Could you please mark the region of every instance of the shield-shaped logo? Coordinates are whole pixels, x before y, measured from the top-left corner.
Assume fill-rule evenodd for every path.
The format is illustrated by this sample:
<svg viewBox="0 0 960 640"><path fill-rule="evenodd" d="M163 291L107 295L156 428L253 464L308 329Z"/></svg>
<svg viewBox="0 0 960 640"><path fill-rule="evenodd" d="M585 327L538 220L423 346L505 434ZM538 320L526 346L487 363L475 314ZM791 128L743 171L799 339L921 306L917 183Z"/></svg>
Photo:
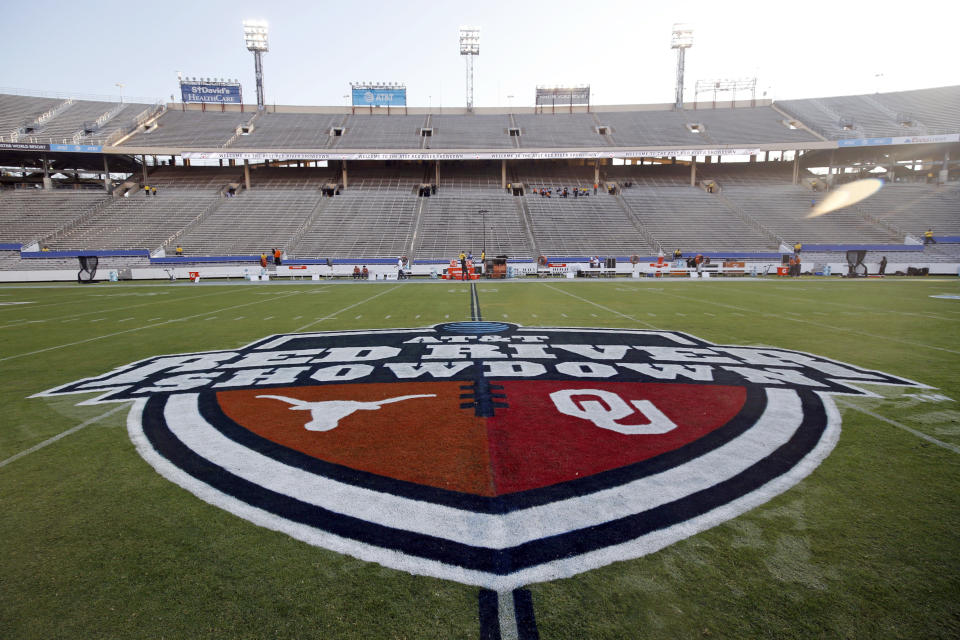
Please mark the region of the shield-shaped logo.
<svg viewBox="0 0 960 640"><path fill-rule="evenodd" d="M924 385L800 352L771 348L720 346L678 332L571 328L537 328L490 322L461 322L425 328L276 335L237 350L158 356L39 394L102 393L90 403L133 401L128 430L141 455L164 476L209 502L250 521L313 544L397 569L501 590L570 575L617 561L641 556L739 515L797 484L829 454L839 435L840 419L831 394L868 394L858 384Z"/></svg>

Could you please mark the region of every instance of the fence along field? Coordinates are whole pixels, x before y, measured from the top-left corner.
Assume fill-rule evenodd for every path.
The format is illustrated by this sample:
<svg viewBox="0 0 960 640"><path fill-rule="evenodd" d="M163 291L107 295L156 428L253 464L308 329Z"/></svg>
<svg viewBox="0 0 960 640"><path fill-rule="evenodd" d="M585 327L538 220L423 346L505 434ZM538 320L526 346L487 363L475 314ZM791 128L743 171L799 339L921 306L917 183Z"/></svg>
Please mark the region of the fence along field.
<svg viewBox="0 0 960 640"><path fill-rule="evenodd" d="M949 637L957 633L957 553L952 542L958 519L957 342L960 313L956 301L930 296L960 294L954 281L800 282L517 283L476 284L427 283L320 285L100 285L92 287L7 287L0 290L0 305L0 395L7 410L0 441L3 513L0 531L8 547L2 572L0 629L5 637L481 637L484 613L481 587L398 571L298 541L211 505L158 474L137 452L126 433L128 412L113 405L77 405L89 395L28 398L34 394L160 355L234 350L276 334L428 327L477 319L527 327L595 327L682 333L716 345L792 350L915 381L930 388L860 385L878 397L835 396L842 423L835 447L807 477L762 505L643 557L609 564L567 578L525 585L539 637L807 637L811 635ZM276 400L281 415L300 416Z"/></svg>

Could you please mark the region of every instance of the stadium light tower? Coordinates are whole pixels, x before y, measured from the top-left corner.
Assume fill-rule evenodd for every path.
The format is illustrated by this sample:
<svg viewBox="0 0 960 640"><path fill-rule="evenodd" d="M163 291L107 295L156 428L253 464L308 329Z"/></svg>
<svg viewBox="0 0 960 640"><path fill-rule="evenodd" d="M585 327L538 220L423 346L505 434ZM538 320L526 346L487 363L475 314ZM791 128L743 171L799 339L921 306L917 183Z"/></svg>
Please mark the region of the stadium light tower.
<svg viewBox="0 0 960 640"><path fill-rule="evenodd" d="M268 52L268 26L266 21L260 20L244 20L243 25L245 46L248 50L254 53L258 112L263 111L265 103L263 85L262 53Z"/></svg>
<svg viewBox="0 0 960 640"><path fill-rule="evenodd" d="M672 34L671 47L677 50L677 63L676 86L675 108L682 111L683 105L683 90L684 80L685 50L691 47L693 43L693 31L692 26L684 24L674 24Z"/></svg>
<svg viewBox="0 0 960 640"><path fill-rule="evenodd" d="M460 54L466 57L466 107L468 111L473 111L474 95L474 82L473 61L475 56L479 55L479 35L480 29L477 27L460 27L459 32Z"/></svg>

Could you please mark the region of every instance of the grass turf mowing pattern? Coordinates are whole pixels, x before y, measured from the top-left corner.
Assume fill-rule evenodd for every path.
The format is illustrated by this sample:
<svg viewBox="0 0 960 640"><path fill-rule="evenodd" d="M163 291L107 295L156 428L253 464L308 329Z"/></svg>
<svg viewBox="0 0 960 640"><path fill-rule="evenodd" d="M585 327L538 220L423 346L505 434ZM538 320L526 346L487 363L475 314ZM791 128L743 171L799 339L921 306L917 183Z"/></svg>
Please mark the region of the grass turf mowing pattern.
<svg viewBox="0 0 960 640"><path fill-rule="evenodd" d="M928 296L960 292L956 280L786 281L772 280L737 282L482 282L476 285L484 319L528 325L649 328L684 331L719 344L766 345L801 350L924 382L936 391L877 388L883 399L840 399L844 427L837 448L810 477L760 508L644 558L610 565L572 578L530 587L541 638L816 637L956 637L960 632L960 555L955 544L960 518L960 456L843 405L857 405L945 442L960 446L960 411L955 402L917 398L925 393L960 399L960 303ZM0 468L0 539L5 540L0 572L0 638L119 637L478 638L477 588L398 572L306 545L256 526L206 504L161 477L138 456L126 435L124 410ZM265 285L123 285L0 288L0 302L29 300L30 304L0 307L0 401L5 409L0 438L0 461L103 413L111 406L76 407L77 398L26 399L34 393L152 355L234 348L276 332L418 326L470 319L469 286L451 283Z"/></svg>

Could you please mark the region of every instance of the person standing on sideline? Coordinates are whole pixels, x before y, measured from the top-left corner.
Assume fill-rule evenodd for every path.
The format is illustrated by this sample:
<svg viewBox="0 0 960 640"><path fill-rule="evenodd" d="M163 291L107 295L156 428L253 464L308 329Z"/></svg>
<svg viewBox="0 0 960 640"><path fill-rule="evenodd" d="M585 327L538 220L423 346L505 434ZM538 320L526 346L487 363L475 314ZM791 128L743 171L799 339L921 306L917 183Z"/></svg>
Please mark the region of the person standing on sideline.
<svg viewBox="0 0 960 640"><path fill-rule="evenodd" d="M273 252L274 262L276 266L281 266L282 262L282 251L276 247Z"/></svg>
<svg viewBox="0 0 960 640"><path fill-rule="evenodd" d="M462 250L459 257L461 264L461 279L466 281L467 277L467 258L465 253Z"/></svg>
<svg viewBox="0 0 960 640"><path fill-rule="evenodd" d="M399 256L397 261L398 275L398 281L406 278L404 270L404 264L403 257Z"/></svg>
<svg viewBox="0 0 960 640"><path fill-rule="evenodd" d="M881 277L884 276L886 267L887 265L887 260L886 256L883 256L881 260L878 273Z"/></svg>
<svg viewBox="0 0 960 640"><path fill-rule="evenodd" d="M795 256L799 256L802 250L802 243L798 241L799 242L796 242L793 248L794 248L794 254Z"/></svg>
<svg viewBox="0 0 960 640"><path fill-rule="evenodd" d="M260 264L262 268L266 268L267 264L267 257L265 253L261 253L260 260Z"/></svg>

